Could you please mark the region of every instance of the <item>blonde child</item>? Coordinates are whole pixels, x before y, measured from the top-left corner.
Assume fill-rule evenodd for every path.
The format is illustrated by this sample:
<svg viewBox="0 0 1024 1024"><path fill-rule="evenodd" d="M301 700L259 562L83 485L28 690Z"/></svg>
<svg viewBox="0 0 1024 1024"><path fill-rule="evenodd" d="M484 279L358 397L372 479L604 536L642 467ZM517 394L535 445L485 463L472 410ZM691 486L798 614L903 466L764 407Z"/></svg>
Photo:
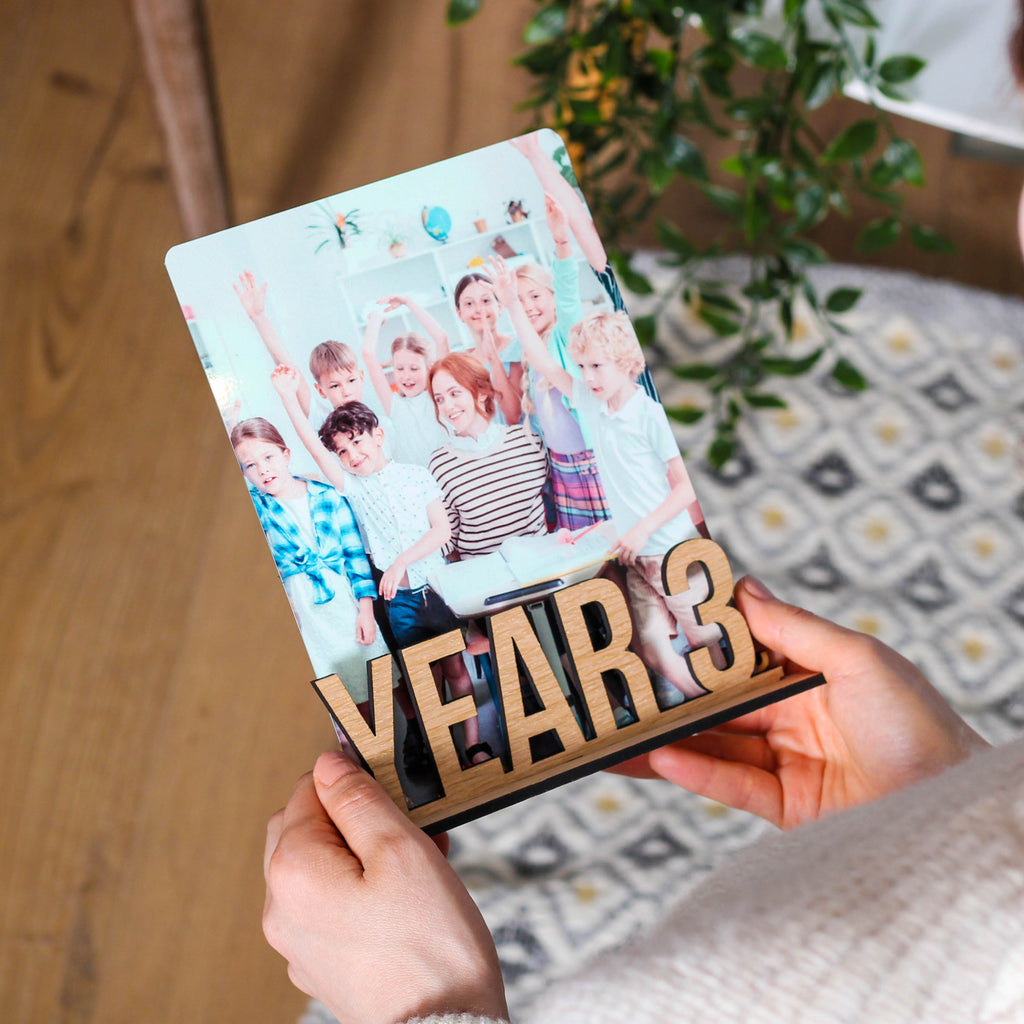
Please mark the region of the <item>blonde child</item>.
<svg viewBox="0 0 1024 1024"><path fill-rule="evenodd" d="M451 537L448 517L437 482L423 466L392 462L387 453L384 434L376 414L362 403L352 402L334 409L315 436L297 404L297 371L278 366L271 378L297 431L328 480L350 501L365 534L375 566L382 572L380 587L394 638L402 648L461 627L460 622L428 585L428 577L444 563L441 551ZM473 694L473 685L461 653L446 657L432 667L439 694L446 683L454 698ZM481 742L478 717L464 723L467 763L475 764L495 756L488 743Z"/></svg>
<svg viewBox="0 0 1024 1024"><path fill-rule="evenodd" d="M613 521L619 532L617 551L619 562L626 567L626 584L636 623L637 641L646 663L674 684L686 697L700 696L705 692L670 643L678 623L691 647L708 645L716 665L724 666L719 626L698 624L689 595L667 596L660 571L666 554L676 544L699 536L693 518L700 515L696 497L662 405L646 394L636 381L644 366L643 353L626 313L597 312L588 315L570 330L569 352L580 368L580 381L554 361L519 309L514 277L499 259L494 266L496 284L512 315L529 362L568 398L588 428Z"/></svg>
<svg viewBox="0 0 1024 1024"><path fill-rule="evenodd" d="M348 502L334 487L290 473L290 452L278 430L268 421L260 417L242 420L231 431L230 438L278 569L317 677L337 673L366 718L368 710L367 662L389 652L379 636L372 611L377 592L355 518Z"/></svg>
<svg viewBox="0 0 1024 1024"><path fill-rule="evenodd" d="M559 528L576 529L608 518L607 503L591 446L565 396L524 359L525 379L524 411L530 414L548 449L551 466L550 492ZM567 347L569 329L585 315L580 299L578 266L569 239L569 221L563 209L550 195L545 194L545 208L548 225L555 243L555 257L551 271L534 263L518 266L515 271L519 308L537 335L545 342L552 358L567 371L578 377L579 371L569 357ZM515 329L518 310L509 307Z"/></svg>
<svg viewBox="0 0 1024 1024"><path fill-rule="evenodd" d="M393 424L392 451L396 462L426 466L433 451L445 443L450 435L435 417L432 397L427 390L428 372L435 359L430 341L415 332L394 337L391 346L394 391L380 362L378 348L384 317L382 312L374 311L368 315L363 342L363 361L385 414L390 416ZM378 300L387 313L404 304L423 323L436 344L438 355L442 357L448 353L448 340L442 328L411 299L405 296L395 295Z"/></svg>
<svg viewBox="0 0 1024 1024"><path fill-rule="evenodd" d="M616 311L625 311L625 304L613 269L589 211L581 196L565 177L542 146L541 137L547 133L558 146L564 145L549 129L529 133L511 140L511 144L527 161L546 195L551 197L565 213L568 226L583 255ZM651 397L657 399L658 394L646 365L637 381Z"/></svg>

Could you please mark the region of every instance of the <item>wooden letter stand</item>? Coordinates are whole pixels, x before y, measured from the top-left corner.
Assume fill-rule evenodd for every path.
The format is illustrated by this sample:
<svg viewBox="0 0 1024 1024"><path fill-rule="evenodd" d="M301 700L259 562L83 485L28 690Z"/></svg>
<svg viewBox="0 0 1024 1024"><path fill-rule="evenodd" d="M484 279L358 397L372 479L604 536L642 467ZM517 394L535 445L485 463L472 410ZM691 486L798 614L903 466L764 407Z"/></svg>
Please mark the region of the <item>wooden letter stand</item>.
<svg viewBox="0 0 1024 1024"><path fill-rule="evenodd" d="M438 659L466 650L462 632L454 631L402 650L399 656L441 780L444 796L408 811L413 821L430 832L439 831L740 715L823 682L821 675L784 676L780 667L755 671L755 650L746 622L732 603L733 577L723 550L711 540L693 539L674 547L665 558L662 575L666 593L676 595L689 590L688 569L699 567L707 584L707 595L694 607L699 623L720 625L727 666L717 668L706 646L684 654L692 674L708 693L663 710L659 706L648 670L632 648L633 628L626 600L613 580L598 577L554 593L545 603L567 654L558 667L568 679L569 694L561 684L523 607L513 607L489 617L490 658L496 678L508 749L489 761L462 768L451 729L478 714L471 696L445 702L439 698L430 665ZM375 659L369 667L373 724L368 726L337 675L313 683L342 730L399 807L407 809L395 761L392 656ZM613 676L626 689L634 721L616 725L606 682ZM602 641L596 648L583 610L589 607L603 618ZM539 708L527 711L523 692L528 686ZM546 737L546 754L535 756L535 740Z"/></svg>

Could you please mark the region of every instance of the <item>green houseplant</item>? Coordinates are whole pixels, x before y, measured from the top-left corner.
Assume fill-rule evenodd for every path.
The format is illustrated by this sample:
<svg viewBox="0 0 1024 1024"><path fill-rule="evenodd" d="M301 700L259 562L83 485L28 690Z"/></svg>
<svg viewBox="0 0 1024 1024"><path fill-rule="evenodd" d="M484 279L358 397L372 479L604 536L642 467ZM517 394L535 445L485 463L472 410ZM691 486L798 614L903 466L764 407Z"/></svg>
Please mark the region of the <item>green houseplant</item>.
<svg viewBox="0 0 1024 1024"><path fill-rule="evenodd" d="M737 425L744 410L785 407L784 399L770 389L773 378L799 375L827 359L834 380L851 390L866 387L863 376L835 343L844 330L841 317L859 301L859 289L839 287L819 296L807 271L829 257L807 234L832 215L848 216L852 201L873 203L878 213L861 232L857 243L862 252L879 251L906 235L927 251L950 248L946 238L912 221L905 209L902 186L924 184L923 164L917 148L899 134L889 114L867 105L859 119L824 133L814 114L854 78L892 99L925 65L910 54L878 59L873 31L880 27L867 0L538 0L524 31L525 50L516 59L535 79L524 107L533 111L535 124L552 127L563 135L588 201L622 279L634 292L650 294L651 284L633 270L619 243L624 235L651 214L657 200L676 179L686 179L723 215L721 235L709 244L698 244L678 225L659 218L657 235L679 277L666 300L679 294L724 342L721 358L671 368L676 375L705 384L709 403L668 409L685 423L710 415L716 424L707 456L713 465L723 466L734 450ZM824 339L821 347L796 359L788 352L797 301L808 306ZM707 275L705 258L736 253L749 256L749 274L739 294ZM483 0L449 0L448 21L454 26L478 14ZM699 140L721 140L729 155L711 167ZM653 338L654 315L635 321L643 341Z"/></svg>

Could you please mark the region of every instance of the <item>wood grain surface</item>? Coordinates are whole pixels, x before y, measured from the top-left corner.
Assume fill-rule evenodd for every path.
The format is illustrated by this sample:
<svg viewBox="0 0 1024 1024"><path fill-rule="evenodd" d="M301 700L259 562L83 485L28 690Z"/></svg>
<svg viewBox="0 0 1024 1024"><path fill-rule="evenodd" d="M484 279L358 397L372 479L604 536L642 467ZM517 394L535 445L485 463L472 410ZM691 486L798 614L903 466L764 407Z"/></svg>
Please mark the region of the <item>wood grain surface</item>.
<svg viewBox="0 0 1024 1024"><path fill-rule="evenodd" d="M0 828L0 1018L13 1024L292 1022L305 1002L260 934L264 822L334 734L309 685L310 669L162 265L165 250L184 238L169 181L167 160L127 3L122 0L10 0L0 21L0 198L3 313L0 417L0 749L3 753ZM244 221L507 137L526 125L515 107L527 78L509 65L530 0L491 0L480 19L455 35L443 27L444 0L309 0L289 5L210 0L206 5L234 215ZM947 157L944 132L914 129L930 163L930 185L914 202L962 244L957 257L914 265L910 251L896 254L901 263L1001 290L1022 290L1013 232L1017 169Z"/></svg>

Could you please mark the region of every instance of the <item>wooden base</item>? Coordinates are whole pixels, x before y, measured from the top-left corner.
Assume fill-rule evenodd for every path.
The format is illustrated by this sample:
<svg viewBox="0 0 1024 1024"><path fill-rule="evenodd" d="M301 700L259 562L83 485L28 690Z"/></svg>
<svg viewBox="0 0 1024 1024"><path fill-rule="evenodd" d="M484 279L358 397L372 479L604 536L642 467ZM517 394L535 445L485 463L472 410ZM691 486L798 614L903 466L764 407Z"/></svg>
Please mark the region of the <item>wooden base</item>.
<svg viewBox="0 0 1024 1024"><path fill-rule="evenodd" d="M479 711L471 694L447 701L431 667L466 651L466 638L457 629L397 652L399 667L425 734L440 786L434 797L418 802L403 789L396 758L393 688L395 657L376 658L368 667L369 713L366 719L337 675L313 683L336 723L398 806L407 808L414 823L436 832L553 786L633 757L655 746L701 730L822 682L820 676L783 677L781 668L755 672L756 653L745 621L732 603L733 579L724 551L710 540L696 539L679 544L666 555L662 565L662 588L694 638L717 637L713 646L697 646L682 658L650 638L651 623L634 625L623 588L609 578L595 578L561 590L544 601L545 644L524 607L511 607L488 618L488 655L497 683L493 692L505 745L497 757L465 767L456 742L457 727L479 726ZM659 664L688 699L665 709L657 698L649 669ZM613 712L623 699L633 721L620 727ZM692 591L692 602L676 600ZM587 617L601 625L592 631Z"/></svg>
<svg viewBox="0 0 1024 1024"><path fill-rule="evenodd" d="M740 716L825 683L821 674L783 676L780 670L772 670L754 677L741 686L695 699L662 713L660 723L653 729L642 721L626 726L604 741L592 741L574 757L564 761L553 758L536 762L526 779L521 773L514 784L492 787L475 800L441 800L410 811L411 819L429 834L440 833L481 816L638 756L658 747L715 727ZM558 764L549 767L549 760Z"/></svg>

